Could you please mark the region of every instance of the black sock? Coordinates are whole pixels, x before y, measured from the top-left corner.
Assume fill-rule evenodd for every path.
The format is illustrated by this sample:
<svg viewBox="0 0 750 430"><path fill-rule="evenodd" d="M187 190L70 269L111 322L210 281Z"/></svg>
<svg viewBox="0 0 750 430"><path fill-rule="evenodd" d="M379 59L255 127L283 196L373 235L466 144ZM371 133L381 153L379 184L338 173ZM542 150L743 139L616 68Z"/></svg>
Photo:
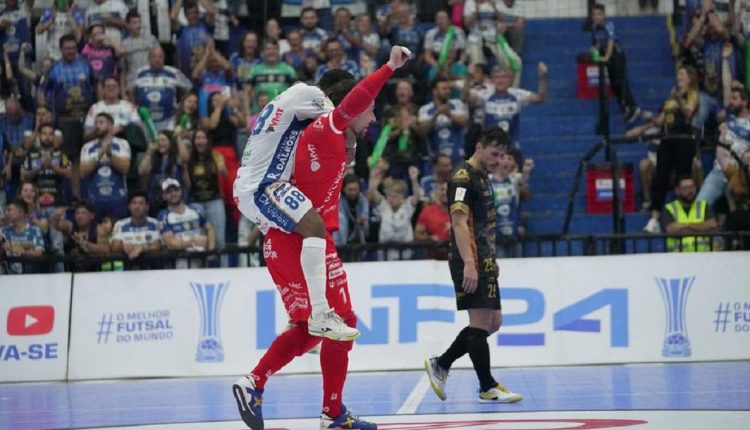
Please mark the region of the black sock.
<svg viewBox="0 0 750 430"><path fill-rule="evenodd" d="M453 363L458 359L468 352L467 347L467 335L470 328L467 326L458 334L451 345L438 359L438 365L444 369L449 370Z"/></svg>
<svg viewBox="0 0 750 430"><path fill-rule="evenodd" d="M481 391L486 391L492 388L497 384L492 375L490 369L490 354L489 347L487 342L488 332L482 329L469 327L468 332L466 346L467 349L480 383Z"/></svg>

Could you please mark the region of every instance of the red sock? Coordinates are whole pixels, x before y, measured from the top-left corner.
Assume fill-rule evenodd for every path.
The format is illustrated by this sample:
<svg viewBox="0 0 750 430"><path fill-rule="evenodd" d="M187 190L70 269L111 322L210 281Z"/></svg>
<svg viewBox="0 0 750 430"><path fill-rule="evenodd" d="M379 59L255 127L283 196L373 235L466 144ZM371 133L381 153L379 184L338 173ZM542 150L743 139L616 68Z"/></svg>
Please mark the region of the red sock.
<svg viewBox="0 0 750 430"><path fill-rule="evenodd" d="M324 339L322 343L320 361L323 380L323 412L332 418L338 418L341 414L342 396L348 368L348 354L354 344L351 341L345 342ZM356 327L356 318L353 313L345 316L346 323L351 327Z"/></svg>
<svg viewBox="0 0 750 430"><path fill-rule="evenodd" d="M311 349L314 345L320 341L320 338L309 335L306 324L297 324L284 332L277 337L250 374L255 380L256 388L262 391L269 377L277 372L296 357L302 355Z"/></svg>

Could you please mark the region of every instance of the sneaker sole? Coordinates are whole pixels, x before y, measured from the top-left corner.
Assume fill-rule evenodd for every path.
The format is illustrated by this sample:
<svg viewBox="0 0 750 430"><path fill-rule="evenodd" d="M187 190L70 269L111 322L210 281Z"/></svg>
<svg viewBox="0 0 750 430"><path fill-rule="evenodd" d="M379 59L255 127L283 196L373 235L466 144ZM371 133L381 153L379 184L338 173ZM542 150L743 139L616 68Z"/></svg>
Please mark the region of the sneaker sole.
<svg viewBox="0 0 750 430"><path fill-rule="evenodd" d="M324 333L316 330L308 329L308 334L318 337L323 337L331 340L338 341L352 341L356 339L361 336L360 331L353 335L346 337L338 337L328 333Z"/></svg>
<svg viewBox="0 0 750 430"><path fill-rule="evenodd" d="M520 401L523 400L523 396L519 395L516 397L512 397L508 399L503 400L497 399L487 399L479 398L479 403L515 403Z"/></svg>
<svg viewBox="0 0 750 430"><path fill-rule="evenodd" d="M245 397L244 389L242 386L234 384L232 388L233 394L236 401L241 418L246 425L253 430L264 430L264 424L262 419L260 419L246 409L248 403Z"/></svg>
<svg viewBox="0 0 750 430"><path fill-rule="evenodd" d="M446 401L446 396L444 391L440 390L437 385L433 382L433 378L431 376L429 359L425 359L424 363L425 371L428 377L431 386L434 392L441 401Z"/></svg>

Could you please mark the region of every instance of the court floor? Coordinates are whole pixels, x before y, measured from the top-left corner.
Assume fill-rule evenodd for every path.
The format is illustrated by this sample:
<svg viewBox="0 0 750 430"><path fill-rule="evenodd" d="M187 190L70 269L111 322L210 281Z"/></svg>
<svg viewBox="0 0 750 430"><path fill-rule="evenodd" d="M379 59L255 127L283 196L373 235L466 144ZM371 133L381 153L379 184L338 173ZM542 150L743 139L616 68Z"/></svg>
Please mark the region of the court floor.
<svg viewBox="0 0 750 430"><path fill-rule="evenodd" d="M750 426L750 361L722 362L580 366L494 369L495 376L511 389L526 396L520 403L492 405L477 403L477 378L471 369L451 371L447 386L448 400L442 403L432 392L422 371L351 374L347 382L344 401L349 409L378 423L380 429L395 430L461 429L483 430L600 429L607 428L705 430L747 430ZM57 383L0 384L0 429L36 430L49 429L110 429L121 428L159 430L243 429L231 391L232 377L212 378L125 380ZM321 398L320 375L277 375L267 383L263 410L267 430L292 430L317 429Z"/></svg>

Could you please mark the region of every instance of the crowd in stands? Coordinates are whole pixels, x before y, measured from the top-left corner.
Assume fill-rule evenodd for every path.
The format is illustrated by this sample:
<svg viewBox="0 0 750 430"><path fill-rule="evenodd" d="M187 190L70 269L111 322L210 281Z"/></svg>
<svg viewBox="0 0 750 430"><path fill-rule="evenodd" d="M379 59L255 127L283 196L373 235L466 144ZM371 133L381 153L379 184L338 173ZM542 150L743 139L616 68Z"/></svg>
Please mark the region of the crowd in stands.
<svg viewBox="0 0 750 430"><path fill-rule="evenodd" d="M267 103L298 80L313 84L326 71L340 67L361 78L383 64L392 45L408 46L415 59L394 75L375 105L379 123L372 126L343 182L340 210L341 229L335 236L336 245L398 241L447 241L450 227L445 185L452 172L473 150L478 134L496 125L509 133L513 144L492 178L498 208L497 237L504 254L518 254L517 242L524 234L520 204L530 196L528 182L535 163L521 154L520 111L527 105L545 102L547 94L547 65L538 63L536 92L520 88L525 18L517 14L514 0L446 0L431 2L386 1L338 0L312 2L315 7L300 7L298 2L271 2L269 19L258 21L260 2L248 1L248 16L239 16L239 2L232 0L175 0L170 3L171 40L164 43L142 29L164 17L141 16L134 6L121 0L60 0L36 17L31 0L6 0L0 15L0 44L3 50L0 91L4 113L0 118L1 247L5 256L117 254L128 260L162 249L193 251L220 249L229 244L260 246L258 231L238 211L232 199L232 186L247 139ZM744 110L730 116L721 133L750 137L748 98L742 82L743 13L720 18L703 3L689 11L694 20L682 43L689 83L680 77L671 98L677 105L648 121L672 131L675 121L700 128L709 116L721 122L720 107L737 97ZM654 181L666 187L665 166L684 172L681 155L671 164L662 160L669 144L661 143ZM32 263L5 264L6 273L34 272ZM721 194L722 183L714 176L712 198ZM664 203L659 193L649 198L655 207ZM209 263L215 265L237 264L224 258ZM93 269L118 270L117 262ZM45 37L44 54L34 42ZM633 117L635 106L627 105L627 118ZM380 258L409 258L385 253ZM238 44L230 36L240 29ZM434 258L447 258L436 250Z"/></svg>

